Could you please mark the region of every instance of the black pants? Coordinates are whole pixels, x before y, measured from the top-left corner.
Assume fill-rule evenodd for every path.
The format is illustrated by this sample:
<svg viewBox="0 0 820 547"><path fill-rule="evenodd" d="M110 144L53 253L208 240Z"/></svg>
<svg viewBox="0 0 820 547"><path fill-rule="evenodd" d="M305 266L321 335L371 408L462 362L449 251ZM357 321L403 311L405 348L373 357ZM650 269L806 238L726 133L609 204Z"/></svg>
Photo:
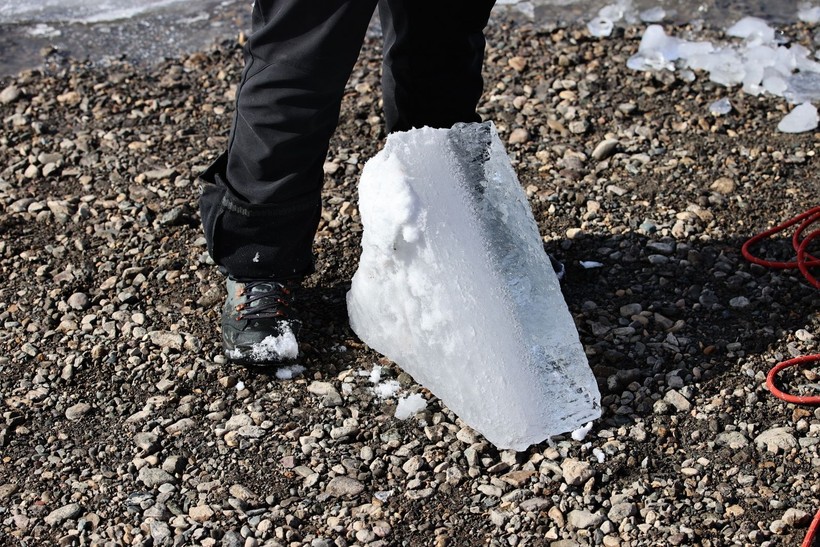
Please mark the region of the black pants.
<svg viewBox="0 0 820 547"><path fill-rule="evenodd" d="M204 174L200 208L209 251L216 263L234 278L251 279L264 278L285 279L299 277L313 271L312 243L320 217L323 168L329 141L337 125L342 95L378 1L384 37L382 88L387 131L403 131L415 127L449 127L458 122L480 121L475 111L483 86L481 74L485 44L483 31L495 0L256 0L253 12L253 30L245 49L245 67L238 91L235 115L227 150Z"/></svg>

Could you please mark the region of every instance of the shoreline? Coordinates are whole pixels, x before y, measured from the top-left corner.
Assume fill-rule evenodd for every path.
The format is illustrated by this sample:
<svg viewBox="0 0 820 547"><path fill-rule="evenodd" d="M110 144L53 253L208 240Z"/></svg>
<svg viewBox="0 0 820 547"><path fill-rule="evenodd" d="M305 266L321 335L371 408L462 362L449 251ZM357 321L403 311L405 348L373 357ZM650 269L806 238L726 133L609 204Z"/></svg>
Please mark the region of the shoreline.
<svg viewBox="0 0 820 547"><path fill-rule="evenodd" d="M603 395L603 415L583 443L564 435L520 453L495 450L403 371L359 342L346 324L345 294L358 261L361 226L355 199L359 173L384 140L379 103L380 41L368 39L346 89L341 119L329 151L322 220L315 242L317 272L307 279L302 302L304 376L289 380L224 363L217 330L224 283L207 257L198 222L196 176L225 147L234 87L242 68L239 47L216 46L144 69L118 60L104 67L69 60L52 72L32 71L0 80L19 89L16 98L0 101L0 232L0 264L8 277L0 292L0 398L5 406L0 424L0 535L22 542L124 543L242 545L551 545L651 546L656 545L797 545L820 502L820 411L779 402L762 387L767 369L786 355L817 353L820 345L820 295L794 273L748 265L739 252L744 240L816 203L820 188L816 176L817 132L786 136L775 129L789 107L783 100L745 95L699 77L693 82L626 69L643 29L630 26L610 39L591 39L581 26L542 30L503 20L489 30L481 115L495 122L525 188L547 250L568 265L563 292ZM377 365L401 386L400 396L422 394L428 409L405 422L394 418L397 398L379 399L368 373ZM799 43L812 45L813 29L799 23L785 29ZM760 252L788 260L791 245L777 238ZM729 96L735 109L723 117L709 113L710 103ZM817 370L786 382L817 384ZM597 261L603 266L586 270L579 261Z"/></svg>

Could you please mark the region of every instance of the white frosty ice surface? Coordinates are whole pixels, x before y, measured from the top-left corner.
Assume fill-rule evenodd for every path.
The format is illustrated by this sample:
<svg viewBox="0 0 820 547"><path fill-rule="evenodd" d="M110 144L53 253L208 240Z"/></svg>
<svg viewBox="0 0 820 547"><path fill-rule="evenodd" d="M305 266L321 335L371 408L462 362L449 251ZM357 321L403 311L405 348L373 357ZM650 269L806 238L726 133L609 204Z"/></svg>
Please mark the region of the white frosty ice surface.
<svg viewBox="0 0 820 547"><path fill-rule="evenodd" d="M394 380L389 380L384 382L378 383L373 387L373 391L379 399L386 399L392 397L398 393L400 389L400 385L398 381Z"/></svg>
<svg viewBox="0 0 820 547"><path fill-rule="evenodd" d="M366 164L360 181L359 206L364 228L361 259L348 296L348 309L352 328L363 341L401 366L467 423L498 447L522 450L551 436L572 430L600 416L600 396L534 220L526 197L492 124L461 124L450 130L425 128L389 135L385 148Z"/></svg>
<svg viewBox="0 0 820 547"><path fill-rule="evenodd" d="M395 417L400 420L405 420L423 410L427 407L427 403L423 396L418 393L414 393L400 399L395 410Z"/></svg>
<svg viewBox="0 0 820 547"><path fill-rule="evenodd" d="M289 380L301 376L305 372L306 368L300 365L291 365L287 366L277 367L275 374L277 379L284 380Z"/></svg>
<svg viewBox="0 0 820 547"><path fill-rule="evenodd" d="M816 108L810 103L806 102L797 106L778 123L778 128L781 132L790 133L799 133L814 130L818 125L818 113Z"/></svg>
<svg viewBox="0 0 820 547"><path fill-rule="evenodd" d="M279 336L272 335L268 336L260 342L252 345L249 354L243 356L241 351L237 349L227 352L229 357L234 359L238 359L243 357L254 362L285 361L298 357L298 343L296 338L289 325L284 325L282 332Z"/></svg>
<svg viewBox="0 0 820 547"><path fill-rule="evenodd" d="M591 429L593 424L590 422L586 424L571 432L571 439L578 441L583 441Z"/></svg>

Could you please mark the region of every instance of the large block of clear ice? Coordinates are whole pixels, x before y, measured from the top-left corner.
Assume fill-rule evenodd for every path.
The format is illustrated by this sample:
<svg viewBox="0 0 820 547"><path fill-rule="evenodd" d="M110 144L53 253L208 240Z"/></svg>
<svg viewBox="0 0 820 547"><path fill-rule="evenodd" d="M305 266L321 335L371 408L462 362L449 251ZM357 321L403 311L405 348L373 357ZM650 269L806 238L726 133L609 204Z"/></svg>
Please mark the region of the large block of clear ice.
<svg viewBox="0 0 820 547"><path fill-rule="evenodd" d="M600 394L527 201L493 124L458 124L454 129L417 129L389 136L385 148L365 165L359 188L359 205L363 224L362 255L347 298L351 327L363 341L398 364L443 401L457 415L498 447L522 450L553 435L572 431L600 416Z"/></svg>

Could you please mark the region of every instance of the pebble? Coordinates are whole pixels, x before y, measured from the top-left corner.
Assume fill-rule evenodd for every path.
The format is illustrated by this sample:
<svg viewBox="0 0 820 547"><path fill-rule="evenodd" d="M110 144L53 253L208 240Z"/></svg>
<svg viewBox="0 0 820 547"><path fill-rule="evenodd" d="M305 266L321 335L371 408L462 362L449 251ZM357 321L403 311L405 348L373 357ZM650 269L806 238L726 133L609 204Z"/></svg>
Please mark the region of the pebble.
<svg viewBox="0 0 820 547"><path fill-rule="evenodd" d="M357 480L344 476L336 476L328 484L325 490L326 493L334 497L354 497L360 494L364 489L364 485Z"/></svg>
<svg viewBox="0 0 820 547"><path fill-rule="evenodd" d="M170 474L162 469L150 467L144 467L140 469L138 476L139 480L148 488L153 488L164 484L168 484L176 482L176 479Z"/></svg>
<svg viewBox="0 0 820 547"><path fill-rule="evenodd" d="M198 505L190 508L188 512L188 516L194 521L199 523L203 523L209 521L214 517L215 513L213 509L208 505L202 504L204 505Z"/></svg>
<svg viewBox="0 0 820 547"><path fill-rule="evenodd" d="M561 463L561 468L564 480L568 485L575 486L585 483L588 480L595 474L589 463L569 458L565 460Z"/></svg>
<svg viewBox="0 0 820 547"><path fill-rule="evenodd" d="M76 292L69 297L67 301L68 305L73 309L78 310L83 310L87 308L89 303L88 296L84 293Z"/></svg>
<svg viewBox="0 0 820 547"><path fill-rule="evenodd" d="M597 144L591 155L592 159L599 162L607 159L615 153L619 145L619 141L616 139L606 139Z"/></svg>
<svg viewBox="0 0 820 547"><path fill-rule="evenodd" d="M44 519L45 523L51 526L61 525L65 520L71 520L76 518L82 514L82 507L77 503L70 503L51 511Z"/></svg>
<svg viewBox="0 0 820 547"><path fill-rule="evenodd" d="M5 104L9 104L15 101L19 98L21 94L19 88L13 84L8 84L0 93L0 103Z"/></svg>
<svg viewBox="0 0 820 547"><path fill-rule="evenodd" d="M597 527L605 520L604 515L586 510L573 510L568 513L567 518L567 524L572 527L578 529L585 529Z"/></svg>
<svg viewBox="0 0 820 547"><path fill-rule="evenodd" d="M529 141L530 137L529 133L526 129L520 128L515 128L511 133L508 139L508 144L512 145L523 144Z"/></svg>
<svg viewBox="0 0 820 547"><path fill-rule="evenodd" d="M90 404L82 402L84 403L78 403L66 409L65 414L66 418L73 421L78 421L84 417L92 408Z"/></svg>
<svg viewBox="0 0 820 547"><path fill-rule="evenodd" d="M755 445L761 448L765 448L767 451L775 454L781 451L787 451L798 446L797 440L793 434L793 430L788 427L774 427L760 433L754 440Z"/></svg>

